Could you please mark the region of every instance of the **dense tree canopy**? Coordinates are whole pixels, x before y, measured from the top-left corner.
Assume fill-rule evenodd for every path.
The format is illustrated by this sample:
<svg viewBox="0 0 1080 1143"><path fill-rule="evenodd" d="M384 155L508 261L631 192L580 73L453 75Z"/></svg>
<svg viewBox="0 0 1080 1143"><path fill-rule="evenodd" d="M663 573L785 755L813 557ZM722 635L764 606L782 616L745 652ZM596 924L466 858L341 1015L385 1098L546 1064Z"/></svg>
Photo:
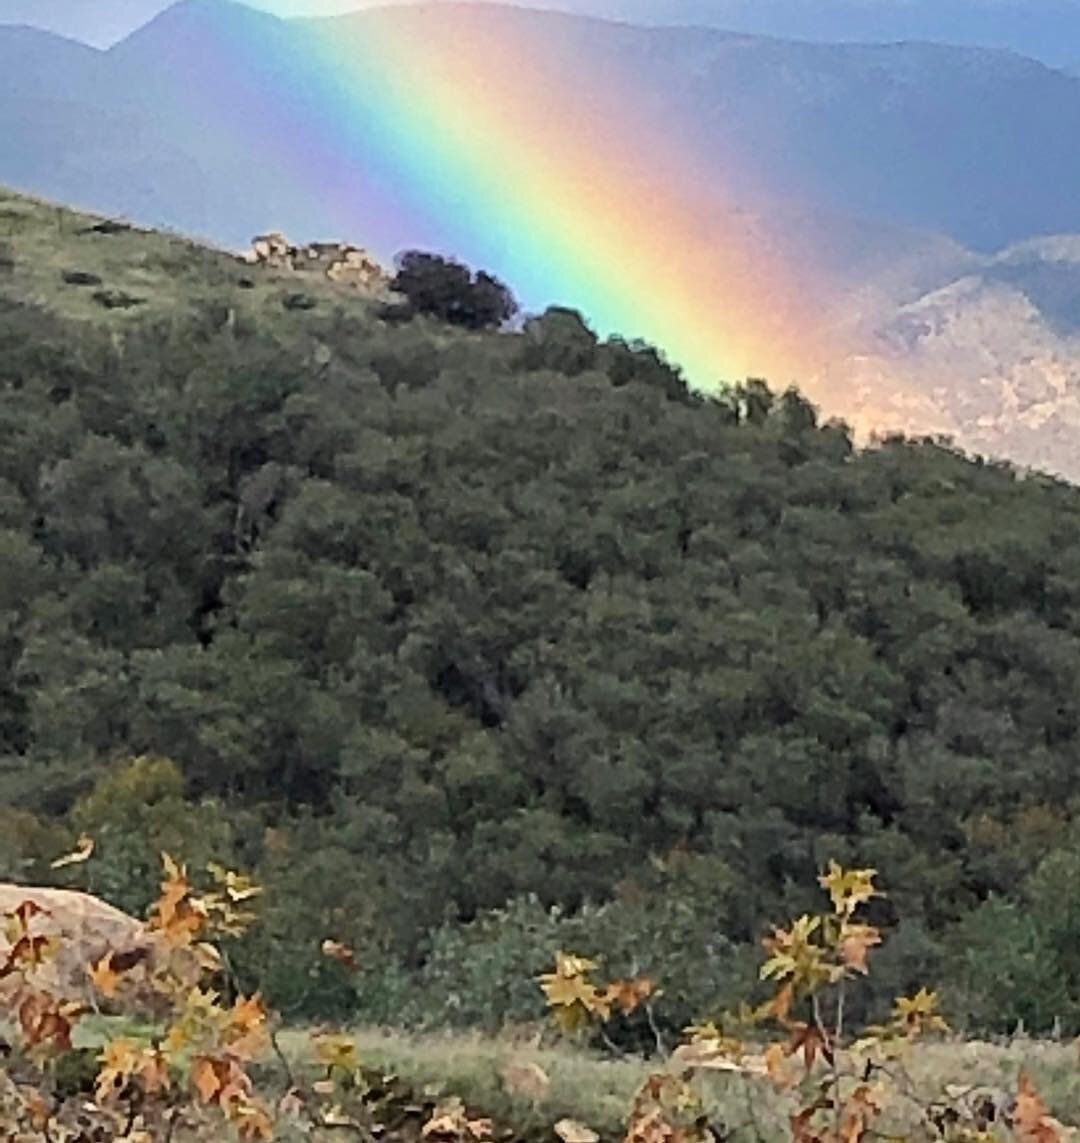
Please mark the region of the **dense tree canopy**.
<svg viewBox="0 0 1080 1143"><path fill-rule="evenodd" d="M722 1001L732 974L766 922L811 902L816 871L830 857L876 865L890 894L879 910L899 927L882 960L884 988L945 971L967 1016L985 1021L987 990L1017 957L1025 915L1045 955L1072 958L1072 935L1046 903L1054 869L1072 894L1080 882L1070 850L1080 789L1080 492L1052 480L961 457L939 442L890 440L863 452L797 394L752 382L715 397L694 396L654 350L597 338L571 310L552 311L515 333L465 333L423 318L388 326L360 301L252 317L226 280L170 321L132 319L122 337L11 301L0 312L0 802L0 875L49 876L44 865L83 827L101 836L99 885L133 909L152 892L155 823L187 811L195 859L212 841L267 882L267 921L250 965L290 1011L344 1002L404 1011L409 997L455 994L459 1017L494 1018L536 1000L491 990L492 972L520 973L588 914L599 949L669 979L673 1021ZM1058 972L1054 996L1018 997L1008 1016L1080 1018L1080 973ZM319 937L352 942L373 966L359 997L317 958ZM447 982L451 963L481 983Z"/></svg>

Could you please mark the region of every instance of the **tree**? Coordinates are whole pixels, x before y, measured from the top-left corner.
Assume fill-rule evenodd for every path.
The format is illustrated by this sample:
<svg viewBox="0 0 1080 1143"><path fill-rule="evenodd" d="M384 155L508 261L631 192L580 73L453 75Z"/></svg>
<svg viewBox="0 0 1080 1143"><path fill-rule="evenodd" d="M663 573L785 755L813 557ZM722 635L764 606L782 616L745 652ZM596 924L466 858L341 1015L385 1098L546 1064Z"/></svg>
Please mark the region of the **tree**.
<svg viewBox="0 0 1080 1143"><path fill-rule="evenodd" d="M406 297L414 311L474 330L494 329L503 325L517 313L518 306L509 288L493 276L483 271L473 275L466 266L454 260L437 255L413 250L399 256L397 273L392 284L393 289Z"/></svg>

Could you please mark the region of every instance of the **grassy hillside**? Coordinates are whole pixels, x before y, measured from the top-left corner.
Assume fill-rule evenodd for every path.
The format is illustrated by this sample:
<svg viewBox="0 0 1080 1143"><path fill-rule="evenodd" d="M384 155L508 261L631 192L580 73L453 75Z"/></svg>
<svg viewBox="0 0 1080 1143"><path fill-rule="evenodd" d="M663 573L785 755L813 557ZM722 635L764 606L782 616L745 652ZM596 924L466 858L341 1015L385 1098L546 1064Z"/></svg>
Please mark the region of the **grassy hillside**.
<svg viewBox="0 0 1080 1143"><path fill-rule="evenodd" d="M262 269L257 273L229 252L213 249L185 238L129 225L122 221L77 212L0 188L0 282L5 298L43 311L54 317L119 332L132 325L185 319L200 303L227 298L238 318L267 319L281 315L283 299L301 287L291 275ZM332 284L304 278L302 290L325 301L341 296Z"/></svg>
<svg viewBox="0 0 1080 1143"><path fill-rule="evenodd" d="M805 909L828 858L876 866L889 896L872 907L891 934L872 985L851 1002L856 1022L908 987L941 980L954 1018L977 1029L1080 1027L1078 803L1080 732L1080 493L1070 486L964 458L935 443L894 440L863 453L797 395L753 383L713 398L696 397L651 349L599 342L574 313L553 310L518 333L470 334L421 318L387 323L374 303L326 284L303 284L163 234L86 232L94 220L7 194L0 208L6 260L0 296L0 877L67 881L140 913L155 892L160 848L251 869L267 887L263 922L236 964L290 1017L324 1013L417 1028L535 1019L542 1002L533 980L560 946L603 955L614 973L650 972L664 982L663 1029L676 1029L752 990L762 925ZM58 874L47 863L84 830L99 841L92 865ZM355 946L365 970L358 982L318 954L326 935ZM626 1044L648 1043L652 1032L631 1020L617 1033Z"/></svg>

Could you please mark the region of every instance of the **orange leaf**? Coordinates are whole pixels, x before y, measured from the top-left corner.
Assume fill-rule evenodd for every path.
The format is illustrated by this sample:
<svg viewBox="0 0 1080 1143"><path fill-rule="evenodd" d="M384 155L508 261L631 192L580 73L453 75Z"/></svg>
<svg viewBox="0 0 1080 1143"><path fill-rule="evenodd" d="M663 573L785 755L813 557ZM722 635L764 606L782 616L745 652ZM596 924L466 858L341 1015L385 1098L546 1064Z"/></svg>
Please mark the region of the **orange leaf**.
<svg viewBox="0 0 1080 1143"><path fill-rule="evenodd" d="M219 1062L207 1057L197 1057L192 1065L191 1074L191 1079L200 1097L204 1103L212 1103L224 1088L224 1081L221 1074Z"/></svg>
<svg viewBox="0 0 1080 1143"><path fill-rule="evenodd" d="M630 1015L656 992L655 982L646 976L632 980L618 980L610 983L602 996L607 1005L617 1007L626 1015Z"/></svg>
<svg viewBox="0 0 1080 1143"><path fill-rule="evenodd" d="M1013 1118L1014 1128L1018 1137L1028 1143L1057 1143L1066 1138L1066 1131L1062 1124L1051 1116L1048 1109L1027 1073L1023 1071L1019 1077L1018 1093Z"/></svg>
<svg viewBox="0 0 1080 1143"><path fill-rule="evenodd" d="M783 1050L790 1056L802 1051L807 1073L812 1069L814 1062L819 1051L828 1063L833 1063L833 1054L830 1040L827 1034L817 1026L803 1023L793 1024L791 1035Z"/></svg>
<svg viewBox="0 0 1080 1143"><path fill-rule="evenodd" d="M882 943L880 931L873 926L862 924L846 924L841 933L841 951L846 965L858 972L866 974L868 970L867 956L871 948Z"/></svg>

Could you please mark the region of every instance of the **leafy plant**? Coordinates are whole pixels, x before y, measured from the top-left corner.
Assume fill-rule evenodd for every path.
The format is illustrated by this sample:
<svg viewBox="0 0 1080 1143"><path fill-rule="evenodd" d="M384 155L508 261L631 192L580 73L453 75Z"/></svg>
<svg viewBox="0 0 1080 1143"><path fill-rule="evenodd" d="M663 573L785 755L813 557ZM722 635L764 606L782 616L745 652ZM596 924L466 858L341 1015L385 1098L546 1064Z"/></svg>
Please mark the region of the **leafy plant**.
<svg viewBox="0 0 1080 1143"><path fill-rule="evenodd" d="M849 991L869 973L869 959L884 937L879 927L867 921L861 910L880 894L873 869L846 869L832 861L819 881L830 897L830 910L798 916L787 928L775 928L763 941L767 956L759 975L776 989L766 1002L687 1029L687 1039L673 1052L667 1069L649 1075L632 1104L625 1143L695 1143L728 1138L739 1129L710 1123L700 1081L707 1076L734 1076L751 1087L747 1103L752 1112L757 1088L784 1105L791 1143L860 1143L868 1139L989 1142L1001 1128L1023 1143L1061 1143L1070 1131L1053 1118L1029 1076L1022 1072L1013 1098L1002 1100L976 1088L947 1087L941 1092L920 1091L912 1078L909 1061L927 1039L948 1033L936 993L923 988L897 1000L887 1021L856 1030L845 1023ZM589 979L596 965L586 958L559 953L555 970L540 981L559 1026L573 1028L609 1019L613 999L627 984L601 989ZM753 1121L743 1126L761 1136ZM660 995L650 980L647 993Z"/></svg>

